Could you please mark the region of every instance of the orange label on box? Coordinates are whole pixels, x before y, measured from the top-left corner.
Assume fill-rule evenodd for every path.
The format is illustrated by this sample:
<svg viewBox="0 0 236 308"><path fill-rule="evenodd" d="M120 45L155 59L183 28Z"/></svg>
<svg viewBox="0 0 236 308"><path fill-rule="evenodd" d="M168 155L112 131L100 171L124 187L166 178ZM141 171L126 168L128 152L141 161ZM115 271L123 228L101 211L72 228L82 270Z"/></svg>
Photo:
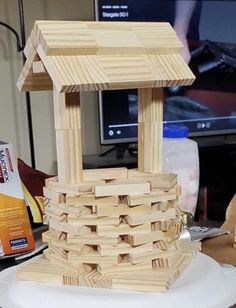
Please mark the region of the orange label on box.
<svg viewBox="0 0 236 308"><path fill-rule="evenodd" d="M0 195L0 237L2 245L2 249L5 255L17 253L34 249L34 241L29 222L28 215L25 204L24 200L19 199L1 194Z"/></svg>
<svg viewBox="0 0 236 308"><path fill-rule="evenodd" d="M22 189L15 158L11 144L0 142L0 256L12 254L16 254L34 249L35 245L27 210Z"/></svg>

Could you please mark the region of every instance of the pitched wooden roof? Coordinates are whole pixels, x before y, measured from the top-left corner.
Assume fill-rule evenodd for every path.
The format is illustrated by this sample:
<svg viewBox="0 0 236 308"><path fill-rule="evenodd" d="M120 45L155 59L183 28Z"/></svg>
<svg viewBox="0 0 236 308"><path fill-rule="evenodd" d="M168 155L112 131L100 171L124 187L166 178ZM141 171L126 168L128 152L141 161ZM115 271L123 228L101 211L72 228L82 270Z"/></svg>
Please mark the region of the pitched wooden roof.
<svg viewBox="0 0 236 308"><path fill-rule="evenodd" d="M26 44L25 53L27 60L18 80L18 88L23 91L44 90L51 90L53 83L59 92L70 92L135 88L167 87L177 85L188 85L193 82L194 76L179 54L182 46L174 31L168 23L118 22L89 22L55 21L37 21Z"/></svg>

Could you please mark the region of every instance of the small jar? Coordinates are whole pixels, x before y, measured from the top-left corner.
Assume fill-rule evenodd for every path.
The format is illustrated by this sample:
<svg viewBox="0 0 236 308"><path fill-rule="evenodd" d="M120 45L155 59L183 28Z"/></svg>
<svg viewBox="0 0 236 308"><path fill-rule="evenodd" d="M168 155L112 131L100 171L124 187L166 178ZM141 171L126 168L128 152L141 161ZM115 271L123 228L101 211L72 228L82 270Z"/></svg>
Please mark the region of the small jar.
<svg viewBox="0 0 236 308"><path fill-rule="evenodd" d="M179 201L179 205L181 210L189 212L193 215L195 214L198 196L199 182L199 161L198 146L196 142L188 138L188 127L181 125L172 125L168 124L163 126L163 172L171 172L177 174L178 178L178 184L181 185L181 195Z"/></svg>

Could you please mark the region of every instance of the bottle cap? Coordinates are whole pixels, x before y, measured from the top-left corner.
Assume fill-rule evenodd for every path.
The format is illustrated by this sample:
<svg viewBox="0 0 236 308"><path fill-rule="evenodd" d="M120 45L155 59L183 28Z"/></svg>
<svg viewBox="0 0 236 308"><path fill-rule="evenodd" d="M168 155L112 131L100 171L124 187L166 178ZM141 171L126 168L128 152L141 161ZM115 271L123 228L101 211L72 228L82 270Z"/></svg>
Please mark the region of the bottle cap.
<svg viewBox="0 0 236 308"><path fill-rule="evenodd" d="M189 133L188 127L187 127L183 125L179 125L167 124L163 126L163 137L166 138L187 138L188 136L188 131Z"/></svg>

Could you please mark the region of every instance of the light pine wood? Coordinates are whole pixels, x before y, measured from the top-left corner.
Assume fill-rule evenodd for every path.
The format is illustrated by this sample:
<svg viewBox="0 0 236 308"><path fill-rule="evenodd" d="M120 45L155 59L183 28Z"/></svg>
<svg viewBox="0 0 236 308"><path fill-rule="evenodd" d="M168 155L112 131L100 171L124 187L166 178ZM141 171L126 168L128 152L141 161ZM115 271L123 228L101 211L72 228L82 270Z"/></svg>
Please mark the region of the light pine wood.
<svg viewBox="0 0 236 308"><path fill-rule="evenodd" d="M142 56L119 56L113 55L108 57L104 55L68 56L45 56L39 45L37 51L42 59L47 71L57 88L59 92L76 92L87 91L110 90L136 88L145 88L177 86L192 84L194 77L189 69L179 55L174 55L150 56L146 55ZM169 80L169 69L174 63L176 67L174 74L173 79ZM70 70L70 75L65 73Z"/></svg>
<svg viewBox="0 0 236 308"><path fill-rule="evenodd" d="M66 184L82 182L82 163L81 140L81 131L77 129L78 130L74 130L56 130L56 147L57 151L58 173L58 180L60 184Z"/></svg>
<svg viewBox="0 0 236 308"><path fill-rule="evenodd" d="M66 184L82 182L83 178L82 165L82 146L80 110L80 98L79 93L59 94L55 87L53 92L54 102L54 117L56 133L57 156L58 166L58 181L62 184Z"/></svg>
<svg viewBox="0 0 236 308"><path fill-rule="evenodd" d="M153 247L152 243L149 243L137 246L138 247L134 247L128 243L120 242L117 246L113 247L109 245L99 245L99 249L98 250L102 257L103 256L113 255L124 254L128 254L132 252L135 253L142 253L149 252L153 251Z"/></svg>
<svg viewBox="0 0 236 308"><path fill-rule="evenodd" d="M54 97L54 117L55 129L81 129L81 121L80 100L80 93L70 93L66 94L62 93L58 93L56 89L55 88L53 93Z"/></svg>
<svg viewBox="0 0 236 308"><path fill-rule="evenodd" d="M63 274L65 270L62 268L57 268L49 262L46 260L42 258L32 263L29 263L22 268L18 268L16 275L17 278L23 280L31 280L39 282L46 282L50 283L61 284L62 279L61 279Z"/></svg>
<svg viewBox="0 0 236 308"><path fill-rule="evenodd" d="M223 225L221 227L224 229L230 231L233 235L235 231L236 217L236 193L230 202L226 210L225 221Z"/></svg>
<svg viewBox="0 0 236 308"><path fill-rule="evenodd" d="M140 204L147 203L153 203L171 200L176 200L177 197L175 189L171 189L168 191L162 191L156 190L158 191L152 191L148 194L131 194L127 196L127 201L130 206L136 206Z"/></svg>
<svg viewBox="0 0 236 308"><path fill-rule="evenodd" d="M34 74L38 73L36 74L41 73L45 73L46 71L45 67L42 62L43 61L35 61L33 62L33 66L32 70L33 68L33 72Z"/></svg>
<svg viewBox="0 0 236 308"><path fill-rule="evenodd" d="M119 216L115 217L99 217L95 214L79 216L77 216L73 214L69 214L68 217L67 223L72 226L82 225L80 224L87 226L98 226L103 225L101 226L111 225L118 226L120 222Z"/></svg>
<svg viewBox="0 0 236 308"><path fill-rule="evenodd" d="M168 87L174 85L187 85L192 83L195 78L180 56L181 44L172 28L166 23L127 23L123 22L109 23L69 22L37 21L27 42L25 52L28 62L24 69L28 72L33 60L30 56L30 51L34 49L39 55L47 72L59 92L68 92L91 91L126 88ZM23 73L18 83L19 90L37 90L36 84L40 84L39 74L32 75L30 79ZM43 75L44 80L38 89L42 89L45 84L45 91L51 86ZM35 77L38 81L34 82Z"/></svg>
<svg viewBox="0 0 236 308"><path fill-rule="evenodd" d="M89 245L99 245L101 244L114 246L118 245L119 241L119 238L116 236L108 235L110 236L100 236L96 233L91 233L89 234L82 235L76 236L77 235L68 234L67 239L67 243L70 244L74 244L78 245L82 244Z"/></svg>
<svg viewBox="0 0 236 308"><path fill-rule="evenodd" d="M157 292L165 292L170 286L173 281L173 277L177 278L182 270L192 260L190 255L179 257L179 265L172 269L158 269L158 276L156 271L148 269L147 265L132 265L135 270L135 275L132 275L132 270L131 272L124 270L117 274L115 267L113 272L102 275L95 270L89 269L88 267L80 266L81 272L79 273L66 266L57 266L62 265L62 261L54 264L50 263L48 260L40 259L26 265L24 267L17 270L17 275L18 279L28 280L32 280L40 282L48 282L63 285L76 285L86 287L116 288L136 291ZM123 264L118 266L125 269L128 265ZM87 268L87 274L83 269Z"/></svg>
<svg viewBox="0 0 236 308"><path fill-rule="evenodd" d="M131 275L136 274L137 271L144 271L142 272L150 271L152 270L152 266L151 262L147 261L149 262L144 262L136 264L132 264L132 266L130 266L130 263L120 263L114 266L113 265L105 264L99 264L97 268L100 274L107 276L108 274L112 274L115 278L116 275L118 275L123 272L127 272L128 271L130 276Z"/></svg>
<svg viewBox="0 0 236 308"><path fill-rule="evenodd" d="M77 207L71 206L64 204L59 203L57 204L50 201L48 206L50 209L52 211L60 215L61 214L65 213L68 214L74 214L79 216L82 215L88 215L93 213L92 207L90 206L83 206ZM45 210L46 212L47 207L46 205Z"/></svg>
<svg viewBox="0 0 236 308"><path fill-rule="evenodd" d="M95 185L100 185L105 183L106 182L102 180L92 181L81 182L73 184L62 184L58 182L58 177L52 177L54 178L49 178L45 180L45 185L51 192L51 194L55 193L56 194L58 193L62 195L63 193L66 194L66 198L70 198L72 195L75 199L80 196L87 196L91 196L93 190Z"/></svg>
<svg viewBox="0 0 236 308"><path fill-rule="evenodd" d="M114 23L59 21L37 21L23 50L27 58L17 84L20 90L45 90L53 88L54 112L58 169L58 176L45 181L44 221L49 225L49 230L43 234L43 241L49 245L42 258L18 270L18 279L57 283L64 285L104 288L117 288L139 291L166 291L174 280L180 275L199 250L190 243L181 246L179 239L181 228L181 212L177 205L181 190L175 174L161 172L162 154L163 87L188 85L193 82L194 76L180 55L181 44L172 28L166 23L154 23L118 22ZM116 168L89 170L83 170L82 159L80 100L80 92L132 88L138 88L138 169Z"/></svg>
<svg viewBox="0 0 236 308"><path fill-rule="evenodd" d="M177 213L176 212L175 208L170 208L164 212L160 211L156 211L150 214L130 214L126 216L126 220L130 226L133 226L145 223L150 223L155 222L160 220L169 219L173 219L175 218Z"/></svg>
<svg viewBox="0 0 236 308"><path fill-rule="evenodd" d="M31 58L28 58L25 63L17 82L17 86L20 91L48 91L53 89L53 84L51 78L47 72L34 73L32 65L33 61ZM35 51L35 58L33 59L37 59L37 56Z"/></svg>
<svg viewBox="0 0 236 308"><path fill-rule="evenodd" d="M125 223L122 223L118 225L120 226L98 226L97 229L97 234L100 236L105 236L103 237L110 236L118 237L122 235L131 235L136 234L145 233L149 234L151 231L151 225L148 223L137 226L132 227Z"/></svg>
<svg viewBox="0 0 236 308"><path fill-rule="evenodd" d="M148 214L152 212L152 208L151 204L144 204L134 207L130 207L125 203L120 203L119 205L114 207L110 206L111 207L105 206L97 206L96 211L98 217L105 216L111 216L115 215L122 216L120 215L139 214Z"/></svg>
<svg viewBox="0 0 236 308"><path fill-rule="evenodd" d="M127 179L128 177L128 169L124 167L120 167L122 168L107 168L95 169L91 169L83 170L83 177L84 181L88 181L92 180L96 181L97 180L108 180L123 179Z"/></svg>
<svg viewBox="0 0 236 308"><path fill-rule="evenodd" d="M177 184L177 175L172 173L160 173L162 172L157 173L145 172L141 172L136 169L131 169L129 170L128 171L128 177L129 179L136 178L141 178L149 182L150 182L152 190L153 189L159 189L168 190Z"/></svg>
<svg viewBox="0 0 236 308"><path fill-rule="evenodd" d="M50 228L54 229L61 232L70 233L75 235L88 234L92 231L91 230L90 228L86 226L81 224L81 225L74 226L70 225L66 222L62 222L57 220L53 218L50 218L49 220L49 224Z"/></svg>
<svg viewBox="0 0 236 308"><path fill-rule="evenodd" d="M97 197L93 194L79 195L81 196L69 195L70 194L66 195L66 204L75 206L76 207L77 207L85 205L89 206L100 206L104 207L108 206L110 207L117 206L119 203L119 197L117 196L113 196Z"/></svg>
<svg viewBox="0 0 236 308"><path fill-rule="evenodd" d="M59 203L65 203L65 197L63 193L56 192L50 189L45 186L43 188L43 193L45 198L52 202Z"/></svg>
<svg viewBox="0 0 236 308"><path fill-rule="evenodd" d="M109 24L105 22L87 22L65 21L37 21L34 26L34 34L36 41L40 40L47 55L55 54L58 55L66 55L97 54L106 54L115 52L119 54L136 54L149 52L155 54L165 54L176 52L180 52L182 46L171 26L167 23L152 23L118 22ZM159 36L159 40L155 39Z"/></svg>
<svg viewBox="0 0 236 308"><path fill-rule="evenodd" d="M68 261L71 262L90 263L96 264L103 263L111 264L116 265L118 262L118 256L102 256L97 252L90 253L86 254L78 254L74 252L70 251L68 254Z"/></svg>
<svg viewBox="0 0 236 308"><path fill-rule="evenodd" d="M132 181L122 181L124 182L116 181L107 183L103 185L96 185L94 188L94 192L96 197L103 196L119 196L125 195L129 193L138 193L142 194L149 193L150 191L150 184L144 181L140 181L136 180Z"/></svg>
<svg viewBox="0 0 236 308"><path fill-rule="evenodd" d="M138 92L138 171L142 172L146 172L155 173L161 172L162 168L162 130L163 122L162 124L163 116L163 89L153 89L139 89Z"/></svg>

